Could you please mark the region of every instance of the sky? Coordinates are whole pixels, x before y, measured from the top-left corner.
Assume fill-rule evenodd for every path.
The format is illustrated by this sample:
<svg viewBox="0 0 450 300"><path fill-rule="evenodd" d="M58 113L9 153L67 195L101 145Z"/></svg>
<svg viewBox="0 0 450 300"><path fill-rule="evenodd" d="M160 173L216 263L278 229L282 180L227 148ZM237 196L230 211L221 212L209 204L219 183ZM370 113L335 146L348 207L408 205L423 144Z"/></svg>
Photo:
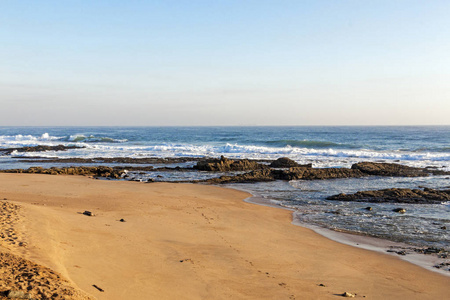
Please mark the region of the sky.
<svg viewBox="0 0 450 300"><path fill-rule="evenodd" d="M450 125L450 1L379 0L375 1L348 0L333 1L235 0L87 1L43 1L0 0L0 126L108 126L113 125L140 126L279 125Z"/></svg>

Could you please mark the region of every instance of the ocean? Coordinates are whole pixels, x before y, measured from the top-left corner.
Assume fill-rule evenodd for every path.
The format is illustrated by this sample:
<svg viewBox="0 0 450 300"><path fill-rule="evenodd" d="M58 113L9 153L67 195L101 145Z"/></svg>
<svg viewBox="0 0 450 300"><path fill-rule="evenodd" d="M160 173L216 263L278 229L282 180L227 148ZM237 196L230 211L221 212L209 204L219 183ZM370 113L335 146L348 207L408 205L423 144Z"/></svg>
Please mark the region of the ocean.
<svg viewBox="0 0 450 300"><path fill-rule="evenodd" d="M189 158L212 157L244 158L266 160L288 157L302 164L312 163L315 168L338 167L350 167L353 163L365 161L397 163L417 167L432 167L450 172L450 126L358 127L338 127L318 126L314 127L0 127L0 148L6 148L43 145L75 145L85 147L66 151L26 152L14 152L9 155L0 156L0 169L78 165L74 163L49 163L34 161L38 158L80 158L121 157L140 158L149 157L170 158L185 157ZM273 204L294 209L294 219L302 223L382 238L418 246L443 248L450 252L450 203L430 204L355 203L340 201L327 201L326 197L335 194L395 187L402 188L426 187L444 189L450 189L450 176L431 176L414 178L374 177L307 181L301 180L286 182L282 181L226 185L232 187L247 190ZM143 179L150 178L156 181L185 181L215 177L220 174L194 171L173 171L136 173ZM169 166L191 167L197 162L188 162L173 163ZM392 209L400 206L406 209L406 214L393 213ZM371 205L372 211L364 210Z"/></svg>

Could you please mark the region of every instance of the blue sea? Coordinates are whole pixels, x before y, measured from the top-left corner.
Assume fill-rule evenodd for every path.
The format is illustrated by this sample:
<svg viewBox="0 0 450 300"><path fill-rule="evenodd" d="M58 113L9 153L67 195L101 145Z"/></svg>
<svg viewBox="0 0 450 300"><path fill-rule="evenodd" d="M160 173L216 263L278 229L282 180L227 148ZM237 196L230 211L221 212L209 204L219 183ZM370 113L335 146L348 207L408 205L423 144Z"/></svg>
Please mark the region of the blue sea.
<svg viewBox="0 0 450 300"><path fill-rule="evenodd" d="M355 162L368 161L397 163L418 167L433 167L450 172L450 126L430 126L378 127L0 127L0 148L46 145L78 145L86 148L57 152L50 151L21 153L15 151L10 155L0 156L0 169L25 168L32 166L63 166L68 164L57 163L23 162L24 158L41 157L45 158L148 157L174 158L179 157L219 157L260 159L264 160L288 157L302 164L311 163L317 168L336 167L349 167ZM450 203L420 205L410 204L376 204L327 201L325 197L339 193L351 193L356 191L396 187L416 188L425 186L432 188L450 188L450 176L432 176L415 178L374 177L345 179L257 183L253 184L236 184L231 187L248 190L273 204L288 207L294 210L294 217L301 222L338 230L343 230L417 245L450 249L449 233L450 227ZM206 172L166 172L138 173L143 179L151 178L157 181L179 181L209 178L219 175ZM393 213L392 209L400 206L406 209L406 214ZM195 161L169 165L186 167L193 166ZM373 211L364 210L368 206L373 206Z"/></svg>

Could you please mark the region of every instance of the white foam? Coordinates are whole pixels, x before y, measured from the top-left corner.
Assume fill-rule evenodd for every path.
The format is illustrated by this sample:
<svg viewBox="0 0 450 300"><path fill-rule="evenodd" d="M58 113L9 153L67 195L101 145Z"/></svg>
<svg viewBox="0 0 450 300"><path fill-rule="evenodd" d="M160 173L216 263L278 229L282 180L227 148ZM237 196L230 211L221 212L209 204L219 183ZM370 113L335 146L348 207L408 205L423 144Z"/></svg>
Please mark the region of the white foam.
<svg viewBox="0 0 450 300"><path fill-rule="evenodd" d="M0 136L0 147L14 147L63 144L75 144L86 148L82 151L74 150L51 153L52 156L75 157L148 157L152 156L161 157L203 157L207 156L218 157L222 155L232 158L267 159L275 159L281 156L286 156L300 163L313 163L315 167L331 167L335 166L348 167L353 163L364 160L373 161L398 162L411 166L423 167L428 166L438 167L445 170L450 170L450 152L423 152L401 151L384 151L365 149L356 150L351 148L347 150L303 148L287 146L283 147L272 147L251 145L227 144L223 145L201 144L165 143L138 146L131 145L124 140L115 140L107 137L85 136L79 134L63 137L50 136L47 132L39 136L26 135ZM35 153L26 153L17 155L26 156L35 156ZM41 152L38 156L43 156Z"/></svg>

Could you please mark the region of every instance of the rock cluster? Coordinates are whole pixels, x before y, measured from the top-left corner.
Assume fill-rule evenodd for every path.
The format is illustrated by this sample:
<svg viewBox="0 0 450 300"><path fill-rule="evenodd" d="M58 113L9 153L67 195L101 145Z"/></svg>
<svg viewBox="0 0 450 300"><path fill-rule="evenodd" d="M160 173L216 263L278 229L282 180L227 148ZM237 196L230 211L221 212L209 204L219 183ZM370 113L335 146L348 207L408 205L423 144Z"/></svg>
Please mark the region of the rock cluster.
<svg viewBox="0 0 450 300"><path fill-rule="evenodd" d="M0 153L4 155L8 155L15 151L20 152L34 152L53 151L65 151L69 149L74 149L83 148L85 147L73 146L75 145L70 146L60 145L53 146L37 145L39 146L28 147L12 148L8 148L0 149Z"/></svg>
<svg viewBox="0 0 450 300"><path fill-rule="evenodd" d="M31 157L21 158L21 162L28 162L61 163L65 163L90 164L94 163L123 164L161 164L182 163L194 161L204 160L204 158L180 157L167 158L151 157L107 157L85 158L74 157L70 158L53 158Z"/></svg>
<svg viewBox="0 0 450 300"><path fill-rule="evenodd" d="M255 170L244 174L240 174L232 176L223 176L206 180L206 182L213 183L241 183L256 182L280 180L297 180L301 179L305 180L326 179L338 178L361 177L366 175L357 170L354 170L342 168L332 168L316 169L309 167L296 167L285 170L273 169Z"/></svg>
<svg viewBox="0 0 450 300"><path fill-rule="evenodd" d="M79 175L99 177L112 178L117 179L121 178L124 173L125 175L125 170L121 169L111 168L113 167L100 166L94 167L83 166L79 167L69 167L59 168L55 167L49 168L36 167L32 167L28 169L19 169L1 170L0 172L9 173L32 173L39 174L62 175Z"/></svg>
<svg viewBox="0 0 450 300"><path fill-rule="evenodd" d="M236 162L223 157L219 160L198 161L196 169L210 171L239 171L251 169L253 171L243 174L239 174L232 176L224 176L207 180L205 182L216 183L227 183L268 181L279 180L311 180L324 179L347 178L357 178L367 176L383 176L412 177L427 176L435 172L426 168L415 168L398 164L388 163L363 162L352 165L351 169L345 168L314 168L310 165L298 165L294 167L285 168L287 166L296 164L297 163L286 158L282 158L275 161L269 166L259 164L253 161L243 160Z"/></svg>
<svg viewBox="0 0 450 300"><path fill-rule="evenodd" d="M340 194L327 197L327 200L353 201L362 202L369 202L378 203L382 202L403 203L414 203L418 204L425 203L431 204L436 203L440 203L450 201L450 190L437 190L428 188L420 189L388 188L390 189L375 190L373 191L362 191L352 194Z"/></svg>
<svg viewBox="0 0 450 300"><path fill-rule="evenodd" d="M403 165L400 164L388 163L360 162L362 163L357 163L352 165L351 169L358 170L368 175L383 176L406 177L413 177L428 176L429 173L425 169L421 168L416 168Z"/></svg>
<svg viewBox="0 0 450 300"><path fill-rule="evenodd" d="M245 159L239 160L232 160L225 157L222 155L220 159L210 159L198 161L194 168L198 170L205 171L218 171L222 172L235 171L255 170L262 169L268 169L267 165L260 164L256 162Z"/></svg>

